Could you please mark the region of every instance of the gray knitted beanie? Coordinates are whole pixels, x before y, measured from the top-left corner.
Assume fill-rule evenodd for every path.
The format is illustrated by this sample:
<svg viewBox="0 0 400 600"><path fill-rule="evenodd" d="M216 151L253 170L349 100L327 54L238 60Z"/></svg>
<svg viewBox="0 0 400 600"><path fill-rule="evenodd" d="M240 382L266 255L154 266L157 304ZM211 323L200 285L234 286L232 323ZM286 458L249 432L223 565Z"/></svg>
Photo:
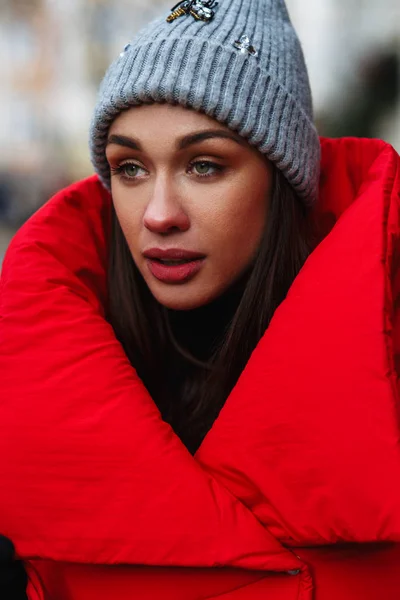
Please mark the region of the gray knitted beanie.
<svg viewBox="0 0 400 600"><path fill-rule="evenodd" d="M275 164L307 205L312 205L317 198L319 173L320 149L318 134L313 123L311 94L307 72L300 43L290 21L284 0L187 0L178 4L170 13L152 23L140 32L109 69L102 83L91 127L90 144L92 162L103 184L110 189L110 170L104 153L110 124L120 112L135 105L155 102L177 104L203 112L237 132Z"/></svg>

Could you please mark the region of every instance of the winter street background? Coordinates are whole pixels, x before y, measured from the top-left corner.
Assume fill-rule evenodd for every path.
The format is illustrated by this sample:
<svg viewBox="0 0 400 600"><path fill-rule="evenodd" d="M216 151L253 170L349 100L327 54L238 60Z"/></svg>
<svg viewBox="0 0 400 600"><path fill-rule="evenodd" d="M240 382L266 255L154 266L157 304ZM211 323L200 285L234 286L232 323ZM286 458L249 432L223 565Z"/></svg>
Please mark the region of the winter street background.
<svg viewBox="0 0 400 600"><path fill-rule="evenodd" d="M171 0L0 0L0 74L1 78L0 109L2 117L0 131L0 262L12 234L31 214L57 190L77 179L92 173L87 146L88 129L98 85L108 64L118 55L137 29L152 18L168 10L175 3ZM287 0L288 8L303 45L312 85L317 124L321 135L352 135L383 138L400 150L400 1L394 0Z"/></svg>

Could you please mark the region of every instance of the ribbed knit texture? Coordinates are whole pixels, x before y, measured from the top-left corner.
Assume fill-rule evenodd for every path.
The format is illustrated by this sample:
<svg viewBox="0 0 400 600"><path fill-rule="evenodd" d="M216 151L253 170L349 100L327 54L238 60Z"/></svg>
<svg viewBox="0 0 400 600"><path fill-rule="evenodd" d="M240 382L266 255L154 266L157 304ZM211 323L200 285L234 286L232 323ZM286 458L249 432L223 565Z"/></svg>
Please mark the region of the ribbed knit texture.
<svg viewBox="0 0 400 600"><path fill-rule="evenodd" d="M168 13L139 32L126 52L111 65L102 83L91 127L90 145L92 162L104 185L110 189L110 172L105 153L106 140L111 123L120 112L132 106L155 102L177 104L203 112L237 132L255 146L277 166L306 204L311 205L317 199L320 156L319 138L313 122L311 92L302 50L283 0L220 0L212 22L197 21L190 15L181 17L171 23L165 22ZM247 35L258 52L257 57L242 53L232 45L243 35Z"/></svg>

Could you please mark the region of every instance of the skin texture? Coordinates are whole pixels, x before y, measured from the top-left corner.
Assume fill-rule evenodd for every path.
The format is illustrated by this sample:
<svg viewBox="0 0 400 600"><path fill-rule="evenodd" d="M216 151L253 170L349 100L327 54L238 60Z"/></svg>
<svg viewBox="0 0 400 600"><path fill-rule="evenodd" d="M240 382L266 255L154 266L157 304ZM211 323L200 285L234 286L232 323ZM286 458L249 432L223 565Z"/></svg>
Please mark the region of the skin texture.
<svg viewBox="0 0 400 600"><path fill-rule="evenodd" d="M272 185L272 166L254 147L222 125L203 114L177 106L154 104L131 108L117 116L110 129L107 150L107 158L112 171L112 196L117 216L134 260L154 297L167 308L178 310L189 310L208 304L223 294L249 267L257 251L265 225ZM206 257L200 270L192 279L180 284L161 282L152 275L143 253L151 248L169 249L176 248L199 252ZM215 132L207 137L204 132Z"/></svg>

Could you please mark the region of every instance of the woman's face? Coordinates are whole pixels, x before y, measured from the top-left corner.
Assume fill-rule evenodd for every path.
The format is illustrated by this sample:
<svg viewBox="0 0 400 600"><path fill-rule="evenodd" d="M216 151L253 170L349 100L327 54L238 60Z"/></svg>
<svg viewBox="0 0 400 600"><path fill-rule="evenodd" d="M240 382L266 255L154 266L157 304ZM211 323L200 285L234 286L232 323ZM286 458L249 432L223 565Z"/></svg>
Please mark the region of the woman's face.
<svg viewBox="0 0 400 600"><path fill-rule="evenodd" d="M229 129L203 114L177 106L154 104L131 108L118 116L111 126L107 146L107 157L112 173L112 195L116 213L135 263L155 298L165 307L177 310L190 310L209 303L221 295L240 277L251 263L257 251L265 225L272 184L272 167L261 154Z"/></svg>

